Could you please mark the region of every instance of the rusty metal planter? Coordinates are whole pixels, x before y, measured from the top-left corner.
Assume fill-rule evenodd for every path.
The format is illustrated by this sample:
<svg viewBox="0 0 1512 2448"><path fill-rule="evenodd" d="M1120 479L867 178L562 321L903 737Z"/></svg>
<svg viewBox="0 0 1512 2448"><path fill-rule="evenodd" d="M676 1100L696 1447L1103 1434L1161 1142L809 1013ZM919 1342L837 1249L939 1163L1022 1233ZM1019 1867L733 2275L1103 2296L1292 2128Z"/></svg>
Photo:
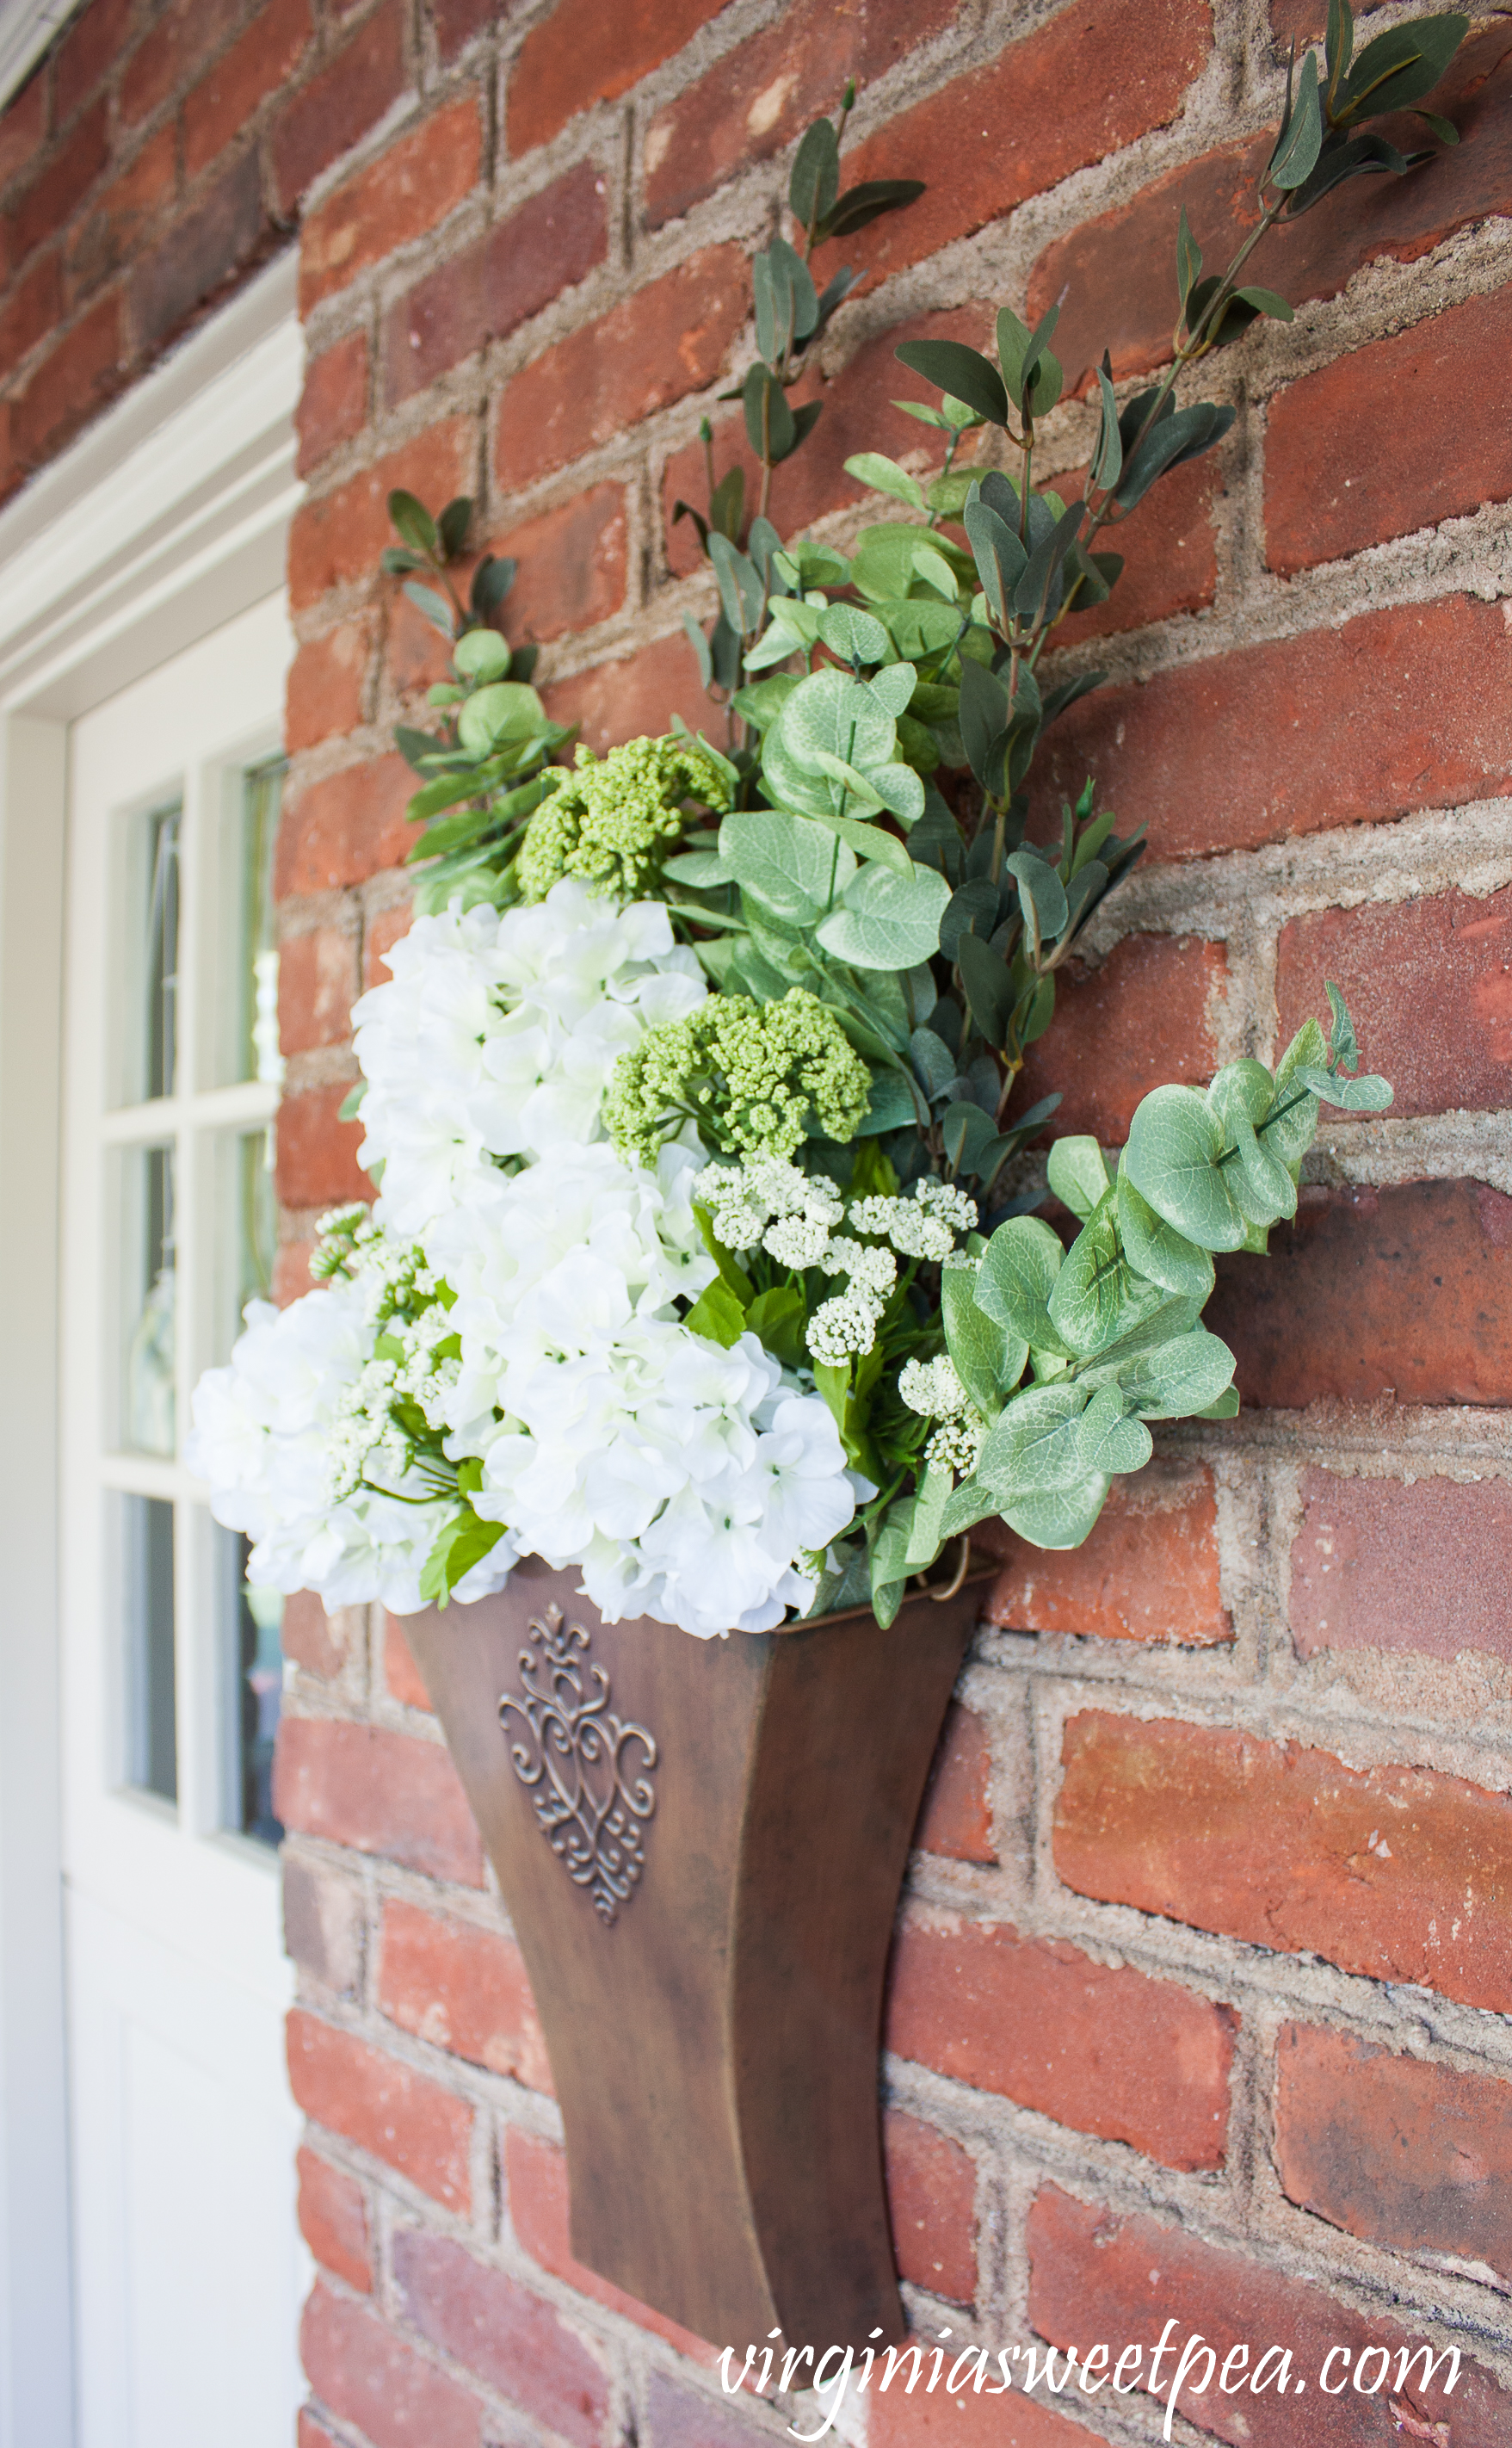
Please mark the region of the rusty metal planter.
<svg viewBox="0 0 1512 2448"><path fill-rule="evenodd" d="M493 1599L408 1618L406 1630L498 1876L541 2013L566 2135L574 2254L605 2278L707 2340L743 2347L778 2328L792 2346L856 2343L903 2334L883 2183L877 2067L884 1977L899 1887L940 1725L979 1609L980 1579L943 1601L920 1593L885 1632L864 1612L792 1632L703 1641L647 1620L606 1627L564 1574L528 1559Z"/></svg>

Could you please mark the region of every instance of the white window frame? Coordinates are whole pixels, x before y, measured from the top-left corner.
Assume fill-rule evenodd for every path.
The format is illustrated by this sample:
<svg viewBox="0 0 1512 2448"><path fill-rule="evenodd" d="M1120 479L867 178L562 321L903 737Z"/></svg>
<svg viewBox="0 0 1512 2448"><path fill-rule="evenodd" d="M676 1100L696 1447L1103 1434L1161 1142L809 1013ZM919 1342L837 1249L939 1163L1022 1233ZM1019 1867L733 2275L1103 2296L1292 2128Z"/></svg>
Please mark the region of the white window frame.
<svg viewBox="0 0 1512 2448"><path fill-rule="evenodd" d="M6 1295L5 1401L0 1406L0 1550L6 1573L0 1614L0 2448L70 2448L74 2438L62 1907L58 1613L58 1254L67 724L202 634L280 588L297 487L293 420L303 371L292 251L266 271L0 514L0 1284Z"/></svg>

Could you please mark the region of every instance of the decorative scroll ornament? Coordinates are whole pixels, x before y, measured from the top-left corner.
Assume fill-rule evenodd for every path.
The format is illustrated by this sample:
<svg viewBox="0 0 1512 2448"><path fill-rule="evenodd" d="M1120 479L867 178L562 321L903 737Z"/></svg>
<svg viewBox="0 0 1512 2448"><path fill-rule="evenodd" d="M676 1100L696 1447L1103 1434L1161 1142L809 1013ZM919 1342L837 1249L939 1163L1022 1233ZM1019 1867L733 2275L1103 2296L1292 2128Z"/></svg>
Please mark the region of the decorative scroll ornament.
<svg viewBox="0 0 1512 2448"><path fill-rule="evenodd" d="M538 1822L575 1884L585 1886L604 1925L612 1924L641 1876L645 1858L642 1826L655 1811L655 1792L649 1772L658 1766L658 1745L648 1731L612 1712L609 1676L590 1659L590 1634L565 1621L562 1610L552 1603L527 1624L527 1645L518 1654L522 1693L507 1693L498 1703L516 1775L530 1793ZM640 1764L629 1754L639 1745Z"/></svg>

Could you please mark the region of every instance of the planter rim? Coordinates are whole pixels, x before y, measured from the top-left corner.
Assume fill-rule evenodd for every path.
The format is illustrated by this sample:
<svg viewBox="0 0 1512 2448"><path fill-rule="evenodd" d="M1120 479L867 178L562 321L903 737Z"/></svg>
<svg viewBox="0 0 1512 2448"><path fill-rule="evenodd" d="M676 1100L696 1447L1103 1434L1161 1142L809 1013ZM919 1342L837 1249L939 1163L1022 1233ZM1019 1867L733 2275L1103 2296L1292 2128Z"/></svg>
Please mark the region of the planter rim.
<svg viewBox="0 0 1512 2448"><path fill-rule="evenodd" d="M995 1559L979 1557L979 1551L973 1551L967 1568L958 1582L947 1580L917 1586L910 1581L905 1598L929 1597L940 1603L995 1577L1001 1567ZM873 1614L871 1605L865 1603L814 1617L801 1617L776 1625L766 1635L747 1635L740 1637L780 1637L823 1630L848 1623ZM621 1623L641 1623L657 1630L677 1631L681 1628L650 1617L622 1618ZM531 1556L518 1558L518 1564L545 1560ZM434 1612L430 1601L423 1607L412 1612L417 1615ZM736 1636L732 1630L712 1638ZM493 1598L503 1595L503 1589L488 1594ZM480 1599L470 1603L482 1604L488 1601Z"/></svg>

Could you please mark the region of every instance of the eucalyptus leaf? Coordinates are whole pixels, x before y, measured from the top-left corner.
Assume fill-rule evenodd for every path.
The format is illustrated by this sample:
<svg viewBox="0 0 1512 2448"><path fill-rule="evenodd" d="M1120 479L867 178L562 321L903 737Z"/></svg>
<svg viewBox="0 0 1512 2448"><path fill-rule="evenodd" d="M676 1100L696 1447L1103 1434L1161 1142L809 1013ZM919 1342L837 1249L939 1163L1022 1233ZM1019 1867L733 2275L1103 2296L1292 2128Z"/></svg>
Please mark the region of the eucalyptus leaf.
<svg viewBox="0 0 1512 2448"><path fill-rule="evenodd" d="M824 948L851 966L867 970L898 971L929 958L938 947L939 924L950 893L945 880L931 868L913 864L907 878L869 863L845 886L840 906L820 922L816 938Z"/></svg>
<svg viewBox="0 0 1512 2448"><path fill-rule="evenodd" d="M990 1322L974 1299L974 1270L946 1269L941 1277L942 1312L947 1346L956 1371L977 1409L991 1422L1023 1375L1028 1357L1028 1341Z"/></svg>
<svg viewBox="0 0 1512 2448"><path fill-rule="evenodd" d="M1049 1154L1047 1173L1050 1191L1084 1223L1107 1193L1110 1177L1097 1138L1084 1135L1069 1135L1057 1139Z"/></svg>

